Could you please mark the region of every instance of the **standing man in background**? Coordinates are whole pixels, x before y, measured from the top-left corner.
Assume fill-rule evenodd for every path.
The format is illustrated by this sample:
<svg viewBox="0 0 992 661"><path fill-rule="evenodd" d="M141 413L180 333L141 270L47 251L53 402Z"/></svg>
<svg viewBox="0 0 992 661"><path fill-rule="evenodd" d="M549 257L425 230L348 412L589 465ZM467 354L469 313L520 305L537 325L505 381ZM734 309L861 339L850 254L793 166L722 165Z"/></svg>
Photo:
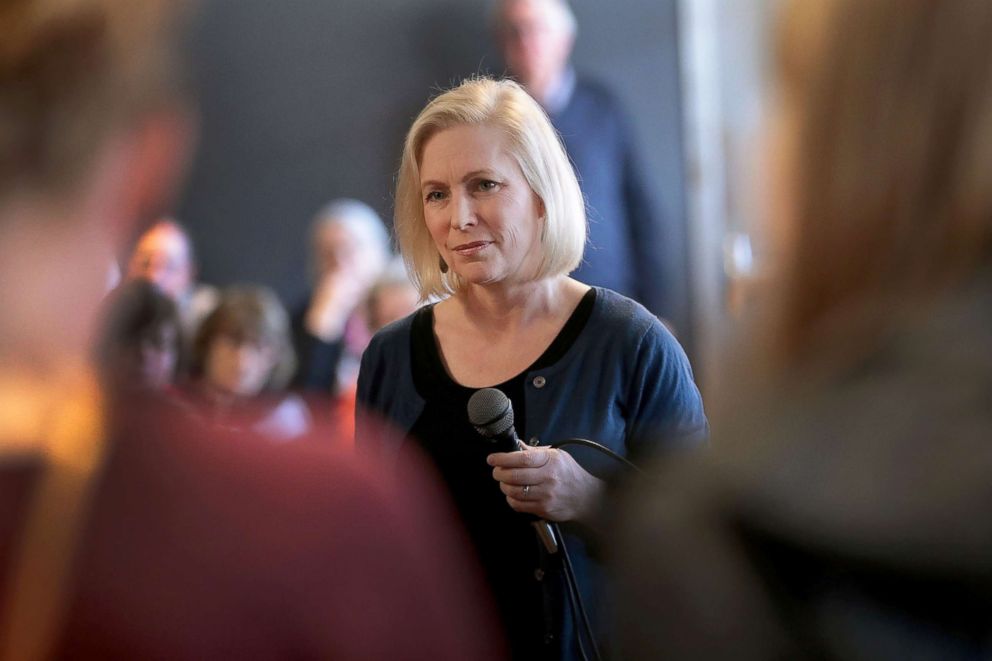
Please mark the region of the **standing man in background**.
<svg viewBox="0 0 992 661"><path fill-rule="evenodd" d="M632 131L616 98L607 89L578 75L569 62L577 30L576 18L565 0L497 0L493 14L496 37L509 71L545 109L560 134L578 175L588 209L589 238L583 260L572 276L589 284L607 287L637 300L660 317L668 314L663 271L661 267L661 218L643 182L634 148Z"/></svg>

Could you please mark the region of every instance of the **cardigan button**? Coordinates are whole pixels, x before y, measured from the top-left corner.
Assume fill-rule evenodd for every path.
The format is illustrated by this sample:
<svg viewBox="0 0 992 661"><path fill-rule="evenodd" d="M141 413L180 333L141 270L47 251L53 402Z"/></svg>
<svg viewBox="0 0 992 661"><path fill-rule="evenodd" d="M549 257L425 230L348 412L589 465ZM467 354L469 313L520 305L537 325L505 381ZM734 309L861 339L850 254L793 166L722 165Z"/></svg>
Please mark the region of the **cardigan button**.
<svg viewBox="0 0 992 661"><path fill-rule="evenodd" d="M534 572L534 577L538 582L543 581L543 579L545 574L543 570L541 569L536 569Z"/></svg>
<svg viewBox="0 0 992 661"><path fill-rule="evenodd" d="M546 380L544 376L537 376L533 379L532 383L535 388L542 388L546 385Z"/></svg>

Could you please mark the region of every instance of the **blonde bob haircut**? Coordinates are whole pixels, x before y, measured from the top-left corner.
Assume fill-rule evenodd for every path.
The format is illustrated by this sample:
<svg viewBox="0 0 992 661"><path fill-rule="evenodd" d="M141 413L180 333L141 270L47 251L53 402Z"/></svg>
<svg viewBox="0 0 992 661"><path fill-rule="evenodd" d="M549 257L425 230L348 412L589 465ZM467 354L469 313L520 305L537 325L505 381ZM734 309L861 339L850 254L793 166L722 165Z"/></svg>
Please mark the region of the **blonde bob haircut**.
<svg viewBox="0 0 992 661"><path fill-rule="evenodd" d="M586 218L584 200L574 171L558 135L542 108L516 82L479 77L467 80L430 101L413 123L406 137L397 183L394 224L397 241L412 280L424 300L454 294L464 287L464 282L452 271L443 272L441 258L426 225L420 179L421 158L427 141L442 130L464 125L484 125L498 128L506 134L509 152L519 166L526 180L543 204L544 218L541 234L543 254L534 279L568 274L580 264L586 239Z"/></svg>

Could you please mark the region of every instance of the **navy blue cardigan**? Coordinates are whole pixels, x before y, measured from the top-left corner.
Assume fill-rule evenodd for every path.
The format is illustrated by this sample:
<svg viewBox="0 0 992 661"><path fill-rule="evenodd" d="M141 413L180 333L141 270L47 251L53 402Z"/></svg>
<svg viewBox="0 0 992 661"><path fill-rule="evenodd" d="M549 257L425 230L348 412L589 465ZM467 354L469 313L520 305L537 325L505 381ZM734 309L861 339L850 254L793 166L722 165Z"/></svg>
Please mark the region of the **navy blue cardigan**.
<svg viewBox="0 0 992 661"><path fill-rule="evenodd" d="M649 453L653 448L643 447L665 441L682 444L703 441L708 430L702 403L687 357L677 341L657 318L636 302L607 289L598 288L594 307L586 326L561 360L546 368L528 372L526 379L526 429L538 432L526 441L543 445L575 437L594 440L625 456ZM409 432L423 410L424 402L415 389L411 365L411 315L378 331L363 355L356 398L363 410L379 414L403 432ZM611 460L584 448L569 448L581 465L602 478L614 468ZM358 416L356 438L363 438L363 416Z"/></svg>
<svg viewBox="0 0 992 661"><path fill-rule="evenodd" d="M707 421L687 357L678 342L657 319L641 305L610 290L598 288L594 306L586 326L562 358L552 366L526 373L526 428L536 435L526 440L544 445L575 437L593 440L620 454L642 456L665 444L701 443L707 432ZM360 409L384 417L403 432L409 432L426 405L415 389L411 367L411 315L378 331L362 358L357 397ZM563 525L563 532L586 607L600 632L605 624L600 608L604 602L602 570L588 552L585 538L575 525ZM573 446L566 448L583 467L599 477L607 477L618 468L613 460L587 448ZM573 658L571 617L566 619L561 635L563 658ZM356 435L358 444L371 430L364 415L357 416Z"/></svg>

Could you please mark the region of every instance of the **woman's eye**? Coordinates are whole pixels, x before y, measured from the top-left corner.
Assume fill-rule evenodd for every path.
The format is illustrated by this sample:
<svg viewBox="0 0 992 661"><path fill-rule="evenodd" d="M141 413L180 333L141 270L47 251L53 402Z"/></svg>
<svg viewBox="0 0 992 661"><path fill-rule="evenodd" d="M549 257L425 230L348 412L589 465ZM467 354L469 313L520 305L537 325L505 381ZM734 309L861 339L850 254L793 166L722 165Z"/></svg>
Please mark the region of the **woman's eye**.
<svg viewBox="0 0 992 661"><path fill-rule="evenodd" d="M499 189L499 183L491 180L482 180L478 183L478 187L480 191L491 192Z"/></svg>
<svg viewBox="0 0 992 661"><path fill-rule="evenodd" d="M443 200L444 196L443 192L439 191L431 191L426 194L425 199L428 202L437 202Z"/></svg>

